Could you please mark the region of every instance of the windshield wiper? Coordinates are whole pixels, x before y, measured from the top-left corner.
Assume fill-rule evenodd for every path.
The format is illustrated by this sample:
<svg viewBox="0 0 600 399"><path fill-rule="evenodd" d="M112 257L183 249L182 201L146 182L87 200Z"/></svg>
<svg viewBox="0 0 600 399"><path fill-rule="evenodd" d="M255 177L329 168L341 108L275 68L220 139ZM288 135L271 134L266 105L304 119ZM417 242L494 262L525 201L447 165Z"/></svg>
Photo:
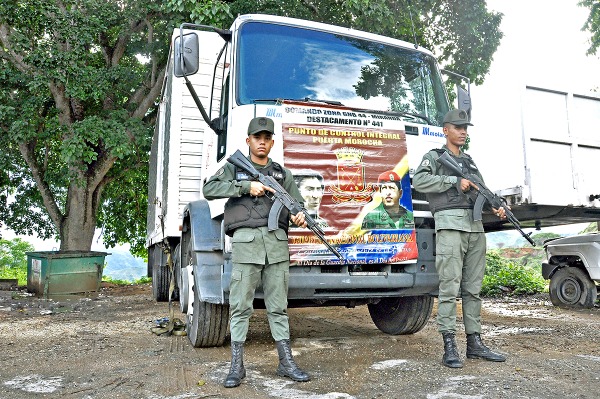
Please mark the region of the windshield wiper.
<svg viewBox="0 0 600 399"><path fill-rule="evenodd" d="M261 102L274 102L279 104L283 102L284 101L307 102L318 102L327 104L332 105L343 106L342 102L331 100L330 100L313 99L309 97L304 97L306 98L298 99L281 98L269 99L256 99L252 100L256 103Z"/></svg>

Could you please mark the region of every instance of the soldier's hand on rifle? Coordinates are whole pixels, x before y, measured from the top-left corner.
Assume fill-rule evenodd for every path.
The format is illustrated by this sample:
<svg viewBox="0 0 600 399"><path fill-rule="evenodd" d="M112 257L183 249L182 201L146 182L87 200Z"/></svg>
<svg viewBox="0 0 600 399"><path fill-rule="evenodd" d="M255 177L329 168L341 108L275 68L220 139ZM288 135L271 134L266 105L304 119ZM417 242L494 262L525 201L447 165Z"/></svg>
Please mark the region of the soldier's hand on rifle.
<svg viewBox="0 0 600 399"><path fill-rule="evenodd" d="M250 188L250 192L249 194L256 197L265 195L266 191L273 193L276 191L270 187L264 185L260 182L256 181L252 181L251 184Z"/></svg>
<svg viewBox="0 0 600 399"><path fill-rule="evenodd" d="M499 217L501 219L505 219L506 217L506 213L504 207L501 207L497 209L496 208L492 208L493 211L495 215Z"/></svg>
<svg viewBox="0 0 600 399"><path fill-rule="evenodd" d="M295 215L291 215L291 221L298 226L302 228L308 227L307 226L307 221L306 223L304 212L299 212Z"/></svg>
<svg viewBox="0 0 600 399"><path fill-rule="evenodd" d="M460 185L462 192L466 192L470 190L472 186L474 189L479 190L478 186L474 184L474 183L467 179L461 178Z"/></svg>

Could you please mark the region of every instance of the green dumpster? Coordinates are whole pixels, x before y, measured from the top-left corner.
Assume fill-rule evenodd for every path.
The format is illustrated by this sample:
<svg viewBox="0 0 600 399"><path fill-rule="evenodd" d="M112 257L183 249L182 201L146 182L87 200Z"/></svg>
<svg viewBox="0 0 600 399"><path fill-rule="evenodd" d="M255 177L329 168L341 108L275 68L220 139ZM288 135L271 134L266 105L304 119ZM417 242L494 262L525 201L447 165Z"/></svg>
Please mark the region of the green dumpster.
<svg viewBox="0 0 600 399"><path fill-rule="evenodd" d="M28 291L44 297L98 291L101 283L105 256L110 254L103 252L57 251L44 251L42 252L27 252L27 287Z"/></svg>

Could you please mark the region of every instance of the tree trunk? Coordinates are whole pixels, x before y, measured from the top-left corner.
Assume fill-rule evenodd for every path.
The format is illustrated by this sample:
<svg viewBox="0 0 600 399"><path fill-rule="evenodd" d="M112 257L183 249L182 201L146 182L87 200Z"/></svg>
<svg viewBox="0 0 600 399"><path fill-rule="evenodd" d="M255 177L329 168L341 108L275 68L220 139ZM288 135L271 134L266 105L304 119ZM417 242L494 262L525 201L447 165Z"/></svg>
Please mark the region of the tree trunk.
<svg viewBox="0 0 600 399"><path fill-rule="evenodd" d="M96 225L97 198L95 194L89 187L72 183L70 184L65 214L60 227L60 251L90 251L93 241Z"/></svg>

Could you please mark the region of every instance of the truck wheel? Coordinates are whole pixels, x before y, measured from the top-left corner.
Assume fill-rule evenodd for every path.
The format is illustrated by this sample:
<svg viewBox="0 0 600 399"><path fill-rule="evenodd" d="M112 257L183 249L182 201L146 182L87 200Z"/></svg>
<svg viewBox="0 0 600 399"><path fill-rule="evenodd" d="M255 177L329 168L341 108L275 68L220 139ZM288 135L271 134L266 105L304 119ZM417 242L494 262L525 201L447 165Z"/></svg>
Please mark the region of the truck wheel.
<svg viewBox="0 0 600 399"><path fill-rule="evenodd" d="M378 329L385 333L393 335L403 335L416 333L424 327L430 317L433 305L434 298L430 296L411 296L407 297L384 298L375 304L369 304L368 307L371 318Z"/></svg>
<svg viewBox="0 0 600 399"><path fill-rule="evenodd" d="M188 306L188 310L186 328L189 339L194 347L207 347L222 346L225 340L229 316L229 308L227 305L210 303L200 300L199 296L196 290L192 287L194 294L193 304Z"/></svg>
<svg viewBox="0 0 600 399"><path fill-rule="evenodd" d="M168 267L162 264L163 254L162 250L159 246L154 246L152 252L154 259L152 266L152 290L154 299L159 302L163 302L168 301L169 289L169 272Z"/></svg>
<svg viewBox="0 0 600 399"><path fill-rule="evenodd" d="M597 298L597 288L594 282L587 276L585 272L578 268L574 267L563 267L554 274L551 278L549 289L549 294L553 305L572 308L592 308Z"/></svg>
<svg viewBox="0 0 600 399"><path fill-rule="evenodd" d="M163 252L161 248L157 246L154 249L156 258L158 261L153 262L152 275L152 283L153 295L156 301L161 302L165 302L169 301L170 281L170 272L167 264L167 255ZM175 288L171 299L175 301L179 299L179 293L177 287L177 278L175 277ZM178 272L176 270L178 260L174 253L173 264L175 276L177 276Z"/></svg>
<svg viewBox="0 0 600 399"><path fill-rule="evenodd" d="M190 341L194 347L207 347L222 346L226 336L229 317L229 305L215 304L207 302L201 300L199 293L195 286L193 272L188 279L188 291L193 297L193 302L190 297L187 306L187 317L186 330ZM193 259L188 267L193 268L194 257L192 255L191 243L188 243L186 255L186 259Z"/></svg>
<svg viewBox="0 0 600 399"><path fill-rule="evenodd" d="M179 298L180 310L183 314L187 313L188 308L188 304L191 302L189 292L190 287L189 282L190 272L191 266L188 268L190 258L185 253L185 256L182 256L181 251L181 243L175 248L175 255L178 260L177 269L176 277L177 275L177 282Z"/></svg>

